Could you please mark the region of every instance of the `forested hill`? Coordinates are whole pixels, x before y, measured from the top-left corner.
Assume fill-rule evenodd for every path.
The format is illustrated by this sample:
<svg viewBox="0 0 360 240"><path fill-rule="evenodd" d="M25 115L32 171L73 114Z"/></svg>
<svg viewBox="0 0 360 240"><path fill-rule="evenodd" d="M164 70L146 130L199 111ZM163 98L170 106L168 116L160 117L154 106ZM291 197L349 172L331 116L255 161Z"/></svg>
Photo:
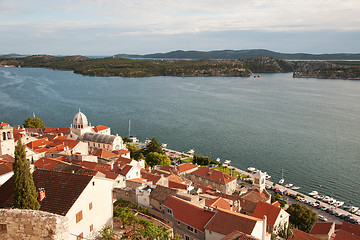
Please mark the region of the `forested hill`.
<svg viewBox="0 0 360 240"><path fill-rule="evenodd" d="M268 50L264 49L252 49L248 50L231 50L205 51L184 51L180 50L163 53L158 53L142 55L130 54L118 54L114 55L115 57L130 58L141 58L164 59L246 59L258 57L271 57L276 59L289 60L360 60L360 53L356 54L341 53L327 54L318 54L296 53L281 53Z"/></svg>
<svg viewBox="0 0 360 240"><path fill-rule="evenodd" d="M47 55L35 55L24 57L0 57L0 66L24 67L35 68L45 68L57 70L68 70L78 74L93 76L109 76L132 77L167 76L178 76L182 77L199 76L223 76L248 77L255 73L267 73L294 72L294 77L328 78L339 79L347 79L360 80L360 61L340 61L336 62L316 61L291 61L279 60L269 57L262 57L240 60L141 60L137 60L122 58L111 57L107 58L89 58L82 56L74 56L58 57Z"/></svg>

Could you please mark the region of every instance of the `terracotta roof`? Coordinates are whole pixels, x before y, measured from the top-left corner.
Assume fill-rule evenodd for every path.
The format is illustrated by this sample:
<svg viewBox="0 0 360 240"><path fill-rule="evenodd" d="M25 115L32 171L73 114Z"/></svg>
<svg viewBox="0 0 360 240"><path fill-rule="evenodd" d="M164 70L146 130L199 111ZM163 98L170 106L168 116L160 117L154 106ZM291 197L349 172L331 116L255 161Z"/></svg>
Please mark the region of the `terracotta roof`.
<svg viewBox="0 0 360 240"><path fill-rule="evenodd" d="M0 126L9 126L9 124L2 122L0 122Z"/></svg>
<svg viewBox="0 0 360 240"><path fill-rule="evenodd" d="M67 134L70 130L70 128L62 127L46 127L44 131L44 133L49 133L58 134L62 133L63 134Z"/></svg>
<svg viewBox="0 0 360 240"><path fill-rule="evenodd" d="M168 181L168 185L170 188L174 188L179 189L187 190L188 186L185 184L180 183L171 181Z"/></svg>
<svg viewBox="0 0 360 240"><path fill-rule="evenodd" d="M99 125L93 128L95 132L97 132L107 129L109 129L109 127L101 125Z"/></svg>
<svg viewBox="0 0 360 240"><path fill-rule="evenodd" d="M14 162L15 160L15 158L8 154L4 154L6 155L1 155L0 158L0 160L3 160L9 162Z"/></svg>
<svg viewBox="0 0 360 240"><path fill-rule="evenodd" d="M40 170L38 169L33 172L33 177L36 188L44 188L46 193L46 197L41 203L40 210L65 216L69 210L93 178L94 177L83 175L73 174L49 171L47 170ZM0 187L0 191L2 194L0 196L0 207L9 208L13 207L13 176L9 180Z"/></svg>
<svg viewBox="0 0 360 240"><path fill-rule="evenodd" d="M219 197L220 198L209 199L205 200L205 205L209 207L215 208L219 208L231 211L231 204L223 198Z"/></svg>
<svg viewBox="0 0 360 240"><path fill-rule="evenodd" d="M352 233L346 231L342 229L340 229L336 234L335 238L332 240L360 240L360 236L356 235L355 235Z"/></svg>
<svg viewBox="0 0 360 240"><path fill-rule="evenodd" d="M343 222L341 227L340 229L348 232L351 233L356 234L354 235L360 236L360 227L359 225L351 224L353 223Z"/></svg>
<svg viewBox="0 0 360 240"><path fill-rule="evenodd" d="M59 145L61 144L66 146L70 148L70 149L74 149L80 142L81 141L74 140L60 139L58 138L53 141L53 143L56 145L54 146Z"/></svg>
<svg viewBox="0 0 360 240"><path fill-rule="evenodd" d="M86 162L88 161L76 162L74 161L73 163L77 164L89 169L100 172L104 174L106 178L113 179L113 180L116 179L119 175L120 174L112 171L111 170L111 166L107 164L103 164L94 162Z"/></svg>
<svg viewBox="0 0 360 240"><path fill-rule="evenodd" d="M11 172L13 168L12 167L12 163L3 161L0 161L0 176L7 173Z"/></svg>
<svg viewBox="0 0 360 240"><path fill-rule="evenodd" d="M223 238L220 240L261 240L252 236L241 232L236 230L236 231L233 232L227 235Z"/></svg>
<svg viewBox="0 0 360 240"><path fill-rule="evenodd" d="M200 231L204 232L205 228L204 227L215 214L214 212L209 211L205 210L201 207L192 203L186 201L174 196L170 196L166 201L164 205L172 210L173 218L186 224Z"/></svg>
<svg viewBox="0 0 360 240"><path fill-rule="evenodd" d="M105 158L105 159L117 156L116 154L112 152L105 149L99 149L92 155L97 156L101 158Z"/></svg>
<svg viewBox="0 0 360 240"><path fill-rule="evenodd" d="M49 148L40 147L36 147L38 148L31 149L37 153L41 153L46 152L50 150Z"/></svg>
<svg viewBox="0 0 360 240"><path fill-rule="evenodd" d="M61 161L50 158L44 157L43 157L41 158L32 164L35 166L35 167L48 169L50 170Z"/></svg>
<svg viewBox="0 0 360 240"><path fill-rule="evenodd" d="M142 171L141 172L141 177L147 180L147 182L152 182L153 185L157 185L156 184L161 178L161 176L159 175L149 173Z"/></svg>
<svg viewBox="0 0 360 240"><path fill-rule="evenodd" d="M119 173L120 174L124 176L125 176L129 173L128 172L134 167L128 164L124 164L126 165L121 165L120 167L116 166L114 166L114 171Z"/></svg>
<svg viewBox="0 0 360 240"><path fill-rule="evenodd" d="M208 186L197 185L196 187L202 190L202 193L206 193L213 194L216 192L216 189L213 189L210 185Z"/></svg>
<svg viewBox="0 0 360 240"><path fill-rule="evenodd" d="M132 159L121 157L119 157L116 161L117 164L122 164L120 165L125 164L130 164L132 161Z"/></svg>
<svg viewBox="0 0 360 240"><path fill-rule="evenodd" d="M199 167L191 163L184 163L182 164L177 166L177 169L178 173L182 173L195 168L197 168Z"/></svg>
<svg viewBox="0 0 360 240"><path fill-rule="evenodd" d="M302 231L297 229L293 229L292 232L291 236L287 239L290 240L321 240L323 239L319 237L308 233L306 233Z"/></svg>
<svg viewBox="0 0 360 240"><path fill-rule="evenodd" d="M141 183L146 183L146 179L140 178L132 178L134 179L129 179L126 181Z"/></svg>
<svg viewBox="0 0 360 240"><path fill-rule="evenodd" d="M237 179L233 177L220 171L206 167L199 167L198 169L191 173L192 174L200 176L211 180L225 184L235 180Z"/></svg>
<svg viewBox="0 0 360 240"><path fill-rule="evenodd" d="M281 207L281 204L277 201L276 201L271 204L277 207Z"/></svg>
<svg viewBox="0 0 360 240"><path fill-rule="evenodd" d="M258 218L263 219L264 215L268 216L267 217L267 224L274 226L277 219L281 211L281 208L265 202L259 201L252 216Z"/></svg>
<svg viewBox="0 0 360 240"><path fill-rule="evenodd" d="M333 222L316 222L314 226L312 228L309 234L328 235L331 229L335 223Z"/></svg>
<svg viewBox="0 0 360 240"><path fill-rule="evenodd" d="M36 148L37 147L45 146L49 146L53 145L53 143L49 141L48 140L47 138L43 138L41 139L35 140L25 145L28 147L32 149Z"/></svg>
<svg viewBox="0 0 360 240"><path fill-rule="evenodd" d="M125 149L119 149L121 150L117 150L111 151L117 155L122 155L130 153L131 152Z"/></svg>
<svg viewBox="0 0 360 240"><path fill-rule="evenodd" d="M169 181L177 182L178 183L182 183L184 180L179 176L175 174L171 174L171 175L167 177Z"/></svg>
<svg viewBox="0 0 360 240"><path fill-rule="evenodd" d="M236 230L250 235L252 233L255 226L258 221L262 221L262 220L254 217L235 212L219 209L219 210L215 215L209 222L205 227L205 229L217 232L222 234L227 235Z"/></svg>

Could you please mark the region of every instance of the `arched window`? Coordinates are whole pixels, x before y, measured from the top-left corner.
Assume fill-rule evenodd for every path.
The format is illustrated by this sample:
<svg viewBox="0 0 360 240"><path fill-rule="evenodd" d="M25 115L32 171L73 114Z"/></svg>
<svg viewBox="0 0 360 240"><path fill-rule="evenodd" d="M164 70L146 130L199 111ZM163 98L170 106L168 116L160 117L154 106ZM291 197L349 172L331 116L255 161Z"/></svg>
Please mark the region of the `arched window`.
<svg viewBox="0 0 360 240"><path fill-rule="evenodd" d="M6 133L4 131L2 135L3 135L3 140L6 140Z"/></svg>

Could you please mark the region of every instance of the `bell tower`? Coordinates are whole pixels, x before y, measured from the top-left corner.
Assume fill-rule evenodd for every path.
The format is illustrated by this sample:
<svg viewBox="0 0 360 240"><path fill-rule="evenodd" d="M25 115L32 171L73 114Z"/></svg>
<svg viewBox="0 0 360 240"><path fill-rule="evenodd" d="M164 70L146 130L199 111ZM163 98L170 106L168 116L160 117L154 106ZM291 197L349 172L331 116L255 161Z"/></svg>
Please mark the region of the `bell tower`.
<svg viewBox="0 0 360 240"><path fill-rule="evenodd" d="M0 122L0 155L3 155L8 154L14 157L15 145L13 133L13 129L10 125L6 123Z"/></svg>
<svg viewBox="0 0 360 240"><path fill-rule="evenodd" d="M253 183L252 188L259 191L261 194L264 190L266 185L266 174L261 172L259 169L253 176Z"/></svg>

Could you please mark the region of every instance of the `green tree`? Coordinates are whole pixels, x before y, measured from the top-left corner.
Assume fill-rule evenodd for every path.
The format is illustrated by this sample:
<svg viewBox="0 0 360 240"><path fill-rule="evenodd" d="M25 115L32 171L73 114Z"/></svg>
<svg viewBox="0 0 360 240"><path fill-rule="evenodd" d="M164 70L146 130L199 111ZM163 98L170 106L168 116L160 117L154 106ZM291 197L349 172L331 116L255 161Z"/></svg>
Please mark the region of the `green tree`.
<svg viewBox="0 0 360 240"><path fill-rule="evenodd" d="M199 165L208 165L210 164L212 160L208 157L207 156L203 156L195 154L193 158L193 162Z"/></svg>
<svg viewBox="0 0 360 240"><path fill-rule="evenodd" d="M300 230L305 232L309 232L317 220L317 216L316 213L311 210L306 206L301 204L295 203L297 204L292 204L287 210L287 211L290 215L289 222L296 228Z"/></svg>
<svg viewBox="0 0 360 240"><path fill-rule="evenodd" d="M156 226L153 222L149 221L147 221L146 224L143 225L143 229L139 231L139 235L145 238L145 239L156 240L168 240L169 238L169 233L165 227L163 226Z"/></svg>
<svg viewBox="0 0 360 240"><path fill-rule="evenodd" d="M45 128L45 126L43 122L40 118L34 116L33 118L29 117L25 120L23 126L26 128Z"/></svg>
<svg viewBox="0 0 360 240"><path fill-rule="evenodd" d="M287 224L283 224L285 225L281 225L279 230L278 231L277 236L286 240L291 236L293 227L290 223L289 225Z"/></svg>
<svg viewBox="0 0 360 240"><path fill-rule="evenodd" d="M173 240L183 240L183 237L181 235L177 234L173 237Z"/></svg>
<svg viewBox="0 0 360 240"><path fill-rule="evenodd" d="M146 159L145 159L147 164L152 167L156 165L170 165L171 163L170 159L164 154L163 154L156 152L149 152L151 153L147 154Z"/></svg>
<svg viewBox="0 0 360 240"><path fill-rule="evenodd" d="M147 145L144 151L145 158L147 155L148 154L152 152L156 152L162 154L164 154L164 150L163 152L161 145L159 144L157 139L155 138L153 138Z"/></svg>
<svg viewBox="0 0 360 240"><path fill-rule="evenodd" d="M15 160L13 164L13 170L14 174L13 179L14 179L13 183L14 201L14 208L25 209L29 209L38 210L40 207L37 197L38 193L37 193L36 189L30 169L29 163L26 158L25 146L24 146L19 138L15 152Z"/></svg>
<svg viewBox="0 0 360 240"><path fill-rule="evenodd" d="M107 225L105 225L99 232L99 233L101 236L101 240L109 240L113 239L115 235L113 231L111 226Z"/></svg>

